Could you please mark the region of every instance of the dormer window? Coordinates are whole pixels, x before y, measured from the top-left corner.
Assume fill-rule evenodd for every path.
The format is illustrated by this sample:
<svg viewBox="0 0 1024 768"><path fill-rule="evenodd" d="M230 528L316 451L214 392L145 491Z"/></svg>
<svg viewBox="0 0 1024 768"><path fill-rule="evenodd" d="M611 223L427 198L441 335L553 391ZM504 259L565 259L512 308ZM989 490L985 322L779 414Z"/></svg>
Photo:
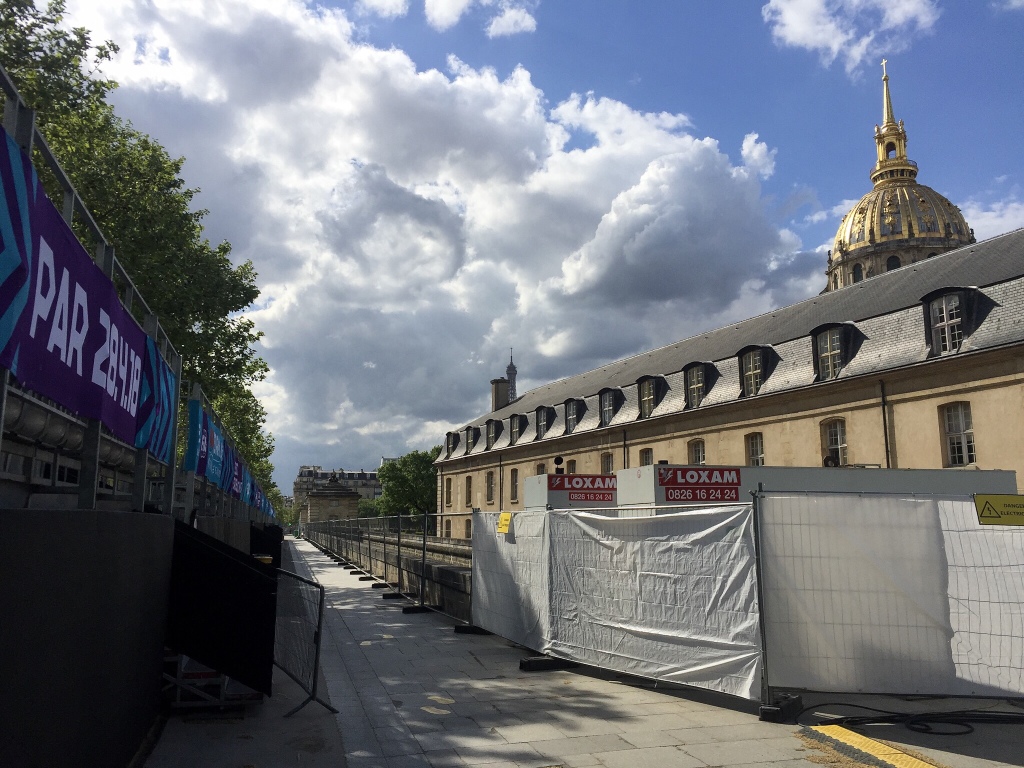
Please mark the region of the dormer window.
<svg viewBox="0 0 1024 768"><path fill-rule="evenodd" d="M545 406L537 407L535 414L536 416L536 439L540 440L545 436L552 420L551 409Z"/></svg>
<svg viewBox="0 0 1024 768"><path fill-rule="evenodd" d="M566 434L572 433L578 424L583 414L584 406L583 401L575 399L570 399L565 402L565 422L566 426L565 430Z"/></svg>
<svg viewBox="0 0 1024 768"><path fill-rule="evenodd" d="M640 418L649 418L659 403L663 393L662 379L659 377L645 377L638 382L638 394L640 413Z"/></svg>
<svg viewBox="0 0 1024 768"><path fill-rule="evenodd" d="M943 355L959 351L963 338L963 311L961 295L957 292L937 298L930 302L929 308L933 353Z"/></svg>
<svg viewBox="0 0 1024 768"><path fill-rule="evenodd" d="M466 452L467 454L472 451L477 441L479 434L478 428L472 427L467 427L465 431L466 435Z"/></svg>
<svg viewBox="0 0 1024 768"><path fill-rule="evenodd" d="M706 395L706 377L705 364L699 363L688 367L685 371L686 401L686 408L698 408Z"/></svg>
<svg viewBox="0 0 1024 768"><path fill-rule="evenodd" d="M459 434L455 432L449 432L446 437L446 457L450 457L454 452L458 446L459 442Z"/></svg>
<svg viewBox="0 0 1024 768"><path fill-rule="evenodd" d="M511 446L517 443L521 435L523 416L514 413L510 418L509 423L510 435L509 442Z"/></svg>
<svg viewBox="0 0 1024 768"><path fill-rule="evenodd" d="M610 424L616 413L619 406L618 392L613 389L607 389L601 391L599 398L600 408L600 425L603 426Z"/></svg>
<svg viewBox="0 0 1024 768"><path fill-rule="evenodd" d="M491 419L487 422L486 433L486 447L489 451L494 445L501 433L502 424L500 421Z"/></svg>
<svg viewBox="0 0 1024 768"><path fill-rule="evenodd" d="M741 351L739 358L740 379L741 387L741 397L751 397L758 394L768 373L767 368L768 360L765 348L761 347L754 347Z"/></svg>
<svg viewBox="0 0 1024 768"><path fill-rule="evenodd" d="M815 335L814 339L815 349L815 364L818 381L831 380L838 376L844 362L842 352L842 327L834 326L825 329Z"/></svg>
<svg viewBox="0 0 1024 768"><path fill-rule="evenodd" d="M932 292L921 299L925 308L928 337L932 355L946 355L958 353L966 337L972 332L977 321L976 314L978 310L978 291L974 288L945 288Z"/></svg>

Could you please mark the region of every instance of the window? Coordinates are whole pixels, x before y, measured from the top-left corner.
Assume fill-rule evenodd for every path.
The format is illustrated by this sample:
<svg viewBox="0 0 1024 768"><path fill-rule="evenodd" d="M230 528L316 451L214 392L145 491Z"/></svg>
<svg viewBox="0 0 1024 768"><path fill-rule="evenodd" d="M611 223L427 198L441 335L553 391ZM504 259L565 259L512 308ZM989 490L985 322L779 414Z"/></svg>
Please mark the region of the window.
<svg viewBox="0 0 1024 768"><path fill-rule="evenodd" d="M544 463L538 463L536 466L536 475L542 475L546 474L546 467Z"/></svg>
<svg viewBox="0 0 1024 768"><path fill-rule="evenodd" d="M614 472L614 461L613 454L609 452L601 454L601 474L609 475Z"/></svg>
<svg viewBox="0 0 1024 768"><path fill-rule="evenodd" d="M854 283L859 282L863 280L863 267L859 264L854 264L852 272L852 279Z"/></svg>
<svg viewBox="0 0 1024 768"><path fill-rule="evenodd" d="M765 462L764 452L763 435L759 432L754 432L745 436L747 462L747 466L764 466Z"/></svg>
<svg viewBox="0 0 1024 768"><path fill-rule="evenodd" d="M452 502L452 478L448 477L449 478L445 478L445 483L444 498L446 506L451 506Z"/></svg>
<svg viewBox="0 0 1024 768"><path fill-rule="evenodd" d="M451 519L445 519L443 529L444 527L444 537L451 538L452 528L452 523Z"/></svg>
<svg viewBox="0 0 1024 768"><path fill-rule="evenodd" d="M638 384L638 392L640 412L640 418L649 418L657 406L660 398L660 382L658 378L653 377L649 377L640 380Z"/></svg>
<svg viewBox="0 0 1024 768"><path fill-rule="evenodd" d="M446 438L446 456L450 457L458 445L459 441L459 433L449 432Z"/></svg>
<svg viewBox="0 0 1024 768"><path fill-rule="evenodd" d="M487 503L494 503L495 475L493 471L488 471L485 476L485 497Z"/></svg>
<svg viewBox="0 0 1024 768"><path fill-rule="evenodd" d="M518 442L521 432L522 426L522 416L515 414L510 417L510 437L509 442L511 446Z"/></svg>
<svg viewBox="0 0 1024 768"><path fill-rule="evenodd" d="M494 420L488 420L486 431L486 447L489 451L493 447L501 431L501 422Z"/></svg>
<svg viewBox="0 0 1024 768"><path fill-rule="evenodd" d="M887 259L886 264L886 270L888 271L900 268L901 266L901 262L898 256L892 256Z"/></svg>
<svg viewBox="0 0 1024 768"><path fill-rule="evenodd" d="M741 357L741 384L742 396L747 397L757 395L763 383L763 350L755 349L744 353Z"/></svg>
<svg viewBox="0 0 1024 768"><path fill-rule="evenodd" d="M960 348L963 339L962 314L962 296L958 293L951 293L939 297L930 302L929 307L932 344L932 353L941 355L957 352Z"/></svg>
<svg viewBox="0 0 1024 768"><path fill-rule="evenodd" d="M565 419L566 427L565 432L568 434L573 432L578 424L583 412L583 402L575 399L565 401Z"/></svg>
<svg viewBox="0 0 1024 768"><path fill-rule="evenodd" d="M689 442L688 447L688 463L691 465L705 465L706 461L705 442L703 439L696 439Z"/></svg>
<svg viewBox="0 0 1024 768"><path fill-rule="evenodd" d="M516 467L510 470L510 477L509 481L510 489L510 501L518 501L518 489L519 471Z"/></svg>
<svg viewBox="0 0 1024 768"><path fill-rule="evenodd" d="M545 436L549 426L549 409L543 406L536 409L536 439L541 439Z"/></svg>
<svg viewBox="0 0 1024 768"><path fill-rule="evenodd" d="M842 328L837 326L822 331L815 336L816 358L816 366L819 381L831 380L838 376L843 363L842 348Z"/></svg>
<svg viewBox="0 0 1024 768"><path fill-rule="evenodd" d="M567 474L576 474L577 470L577 462L573 459L567 460L566 469Z"/></svg>
<svg viewBox="0 0 1024 768"><path fill-rule="evenodd" d="M646 466L653 465L654 461L653 453L653 449L649 448L645 448L640 451L639 457L641 466Z"/></svg>
<svg viewBox="0 0 1024 768"><path fill-rule="evenodd" d="M703 364L699 364L687 368L685 372L686 400L686 407L695 408L699 406L705 397L705 368Z"/></svg>
<svg viewBox="0 0 1024 768"><path fill-rule="evenodd" d="M617 406L617 395L616 390L605 390L600 393L600 422L601 426L606 426L610 424L616 412Z"/></svg>
<svg viewBox="0 0 1024 768"><path fill-rule="evenodd" d="M823 423L822 427L825 452L824 462L826 466L846 466L848 462L845 426L845 419L835 419Z"/></svg>
<svg viewBox="0 0 1024 768"><path fill-rule="evenodd" d="M475 445L479 433L477 429L473 427L466 427L466 452L469 453Z"/></svg>
<svg viewBox="0 0 1024 768"><path fill-rule="evenodd" d="M970 402L956 402L944 406L940 409L944 426L946 457L946 465L951 467L968 465L976 463L976 456Z"/></svg>
<svg viewBox="0 0 1024 768"><path fill-rule="evenodd" d="M465 502L464 502L466 506L471 506L472 502L472 476L467 475L465 479Z"/></svg>
<svg viewBox="0 0 1024 768"><path fill-rule="evenodd" d="M472 520L468 518L465 522L465 539L472 539Z"/></svg>

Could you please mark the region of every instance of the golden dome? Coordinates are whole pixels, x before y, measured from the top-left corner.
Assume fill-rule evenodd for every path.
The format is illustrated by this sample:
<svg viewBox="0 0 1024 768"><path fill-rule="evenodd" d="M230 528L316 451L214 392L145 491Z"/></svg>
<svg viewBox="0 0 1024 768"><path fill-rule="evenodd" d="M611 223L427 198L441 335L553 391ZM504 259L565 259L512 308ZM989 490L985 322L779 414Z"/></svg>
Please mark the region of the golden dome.
<svg viewBox="0 0 1024 768"><path fill-rule="evenodd" d="M894 120L888 85L888 75L883 73L883 125L875 127L877 162L870 176L875 188L863 197L842 219L829 255L826 290L833 290L883 272L974 242L973 233L959 209L935 190L916 182L917 164L906 157L906 133L902 122Z"/></svg>

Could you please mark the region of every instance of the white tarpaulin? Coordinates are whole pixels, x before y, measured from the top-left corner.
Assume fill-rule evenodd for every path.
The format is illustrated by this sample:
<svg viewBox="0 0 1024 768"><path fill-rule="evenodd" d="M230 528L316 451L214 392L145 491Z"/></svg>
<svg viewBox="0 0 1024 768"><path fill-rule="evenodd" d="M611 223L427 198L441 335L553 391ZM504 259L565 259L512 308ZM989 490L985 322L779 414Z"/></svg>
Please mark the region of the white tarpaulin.
<svg viewBox="0 0 1024 768"><path fill-rule="evenodd" d="M840 692L986 696L1024 693L1024 531L1018 528L980 525L971 499L844 494L770 494L760 500L762 570L768 682L773 686Z"/></svg>
<svg viewBox="0 0 1024 768"><path fill-rule="evenodd" d="M698 686L750 699L760 699L760 645L751 505L738 505L621 519L577 511L515 512L509 534L496 533L496 515L476 513L473 528L473 623L537 651L565 659L645 677Z"/></svg>

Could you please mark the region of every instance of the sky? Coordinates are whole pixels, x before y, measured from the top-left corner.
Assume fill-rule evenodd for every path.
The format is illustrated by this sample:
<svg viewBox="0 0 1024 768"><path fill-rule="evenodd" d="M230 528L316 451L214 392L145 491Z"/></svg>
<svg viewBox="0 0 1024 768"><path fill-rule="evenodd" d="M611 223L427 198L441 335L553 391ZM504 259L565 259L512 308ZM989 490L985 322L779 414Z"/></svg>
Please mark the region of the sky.
<svg viewBox="0 0 1024 768"><path fill-rule="evenodd" d="M906 123L909 157L920 165L919 180L959 205L980 241L1024 225L1024 0L763 0L707 3L679 0L346 0L318 5L297 0L67 0L67 22L121 47L103 72L121 84L111 99L118 113L186 161L182 174L206 215L206 237L231 243L235 262L253 261L262 295L247 312L263 335L259 349L271 373L254 387L276 442L274 479L287 495L300 465L372 470L386 458L443 443L445 434L490 409L490 380L503 375L513 349L519 392L812 296L823 288L827 253L843 214L871 188L875 124L882 121L881 59L886 57L895 116Z"/></svg>

